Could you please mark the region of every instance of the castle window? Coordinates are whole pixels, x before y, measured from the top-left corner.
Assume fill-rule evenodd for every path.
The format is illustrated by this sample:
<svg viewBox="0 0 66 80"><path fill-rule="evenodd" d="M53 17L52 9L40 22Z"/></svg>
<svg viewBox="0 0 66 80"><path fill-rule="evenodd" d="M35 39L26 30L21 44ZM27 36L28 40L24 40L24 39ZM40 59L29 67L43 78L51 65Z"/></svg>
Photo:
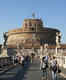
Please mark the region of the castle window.
<svg viewBox="0 0 66 80"><path fill-rule="evenodd" d="M33 26L31 29L34 30Z"/></svg>
<svg viewBox="0 0 66 80"><path fill-rule="evenodd" d="M30 27L30 30L34 31L34 27Z"/></svg>
<svg viewBox="0 0 66 80"><path fill-rule="evenodd" d="M25 28L27 28L27 23L25 23Z"/></svg>
<svg viewBox="0 0 66 80"><path fill-rule="evenodd" d="M32 26L31 22L29 22L29 26Z"/></svg>

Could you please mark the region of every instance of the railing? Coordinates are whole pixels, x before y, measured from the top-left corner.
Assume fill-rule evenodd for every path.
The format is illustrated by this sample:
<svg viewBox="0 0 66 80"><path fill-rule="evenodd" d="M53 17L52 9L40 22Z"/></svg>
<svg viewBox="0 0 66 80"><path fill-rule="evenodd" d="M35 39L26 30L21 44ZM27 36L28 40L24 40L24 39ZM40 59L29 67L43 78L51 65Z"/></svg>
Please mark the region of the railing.
<svg viewBox="0 0 66 80"><path fill-rule="evenodd" d="M12 60L11 57L0 57L0 68L2 68L11 64L12 64Z"/></svg>

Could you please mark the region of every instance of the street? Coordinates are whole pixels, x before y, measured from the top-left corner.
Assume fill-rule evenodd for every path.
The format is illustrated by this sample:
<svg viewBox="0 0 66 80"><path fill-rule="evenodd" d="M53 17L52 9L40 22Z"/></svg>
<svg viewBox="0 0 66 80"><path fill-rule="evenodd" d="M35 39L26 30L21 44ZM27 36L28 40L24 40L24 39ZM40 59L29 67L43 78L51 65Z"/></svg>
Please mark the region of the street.
<svg viewBox="0 0 66 80"><path fill-rule="evenodd" d="M42 75L42 71L40 69L40 61L37 59L36 59L31 63L25 63L25 65L23 68L21 64L19 64L13 68L14 69L8 70L8 71L1 75L0 76L0 80L46 80ZM47 80L51 80L50 74L51 75L50 71L48 69L47 73L48 75L47 76ZM62 76L58 75L57 78L57 80L62 80L66 80L66 78L64 79Z"/></svg>

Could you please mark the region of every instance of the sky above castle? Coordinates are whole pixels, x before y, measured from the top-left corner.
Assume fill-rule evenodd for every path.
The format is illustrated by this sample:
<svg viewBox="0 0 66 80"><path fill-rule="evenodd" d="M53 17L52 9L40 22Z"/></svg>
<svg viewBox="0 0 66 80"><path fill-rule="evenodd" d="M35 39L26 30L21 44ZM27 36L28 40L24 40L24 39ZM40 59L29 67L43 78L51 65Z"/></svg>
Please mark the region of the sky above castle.
<svg viewBox="0 0 66 80"><path fill-rule="evenodd" d="M22 26L23 22L24 19L27 18L32 18L32 14L34 11L36 18L41 18L43 21L45 27L54 28L58 29L60 30L62 34L62 38L61 41L62 43L66 43L66 21L65 23L66 19L66 0L0 0L0 43L4 42L3 41L3 32L9 32L7 31L12 29L19 28Z"/></svg>

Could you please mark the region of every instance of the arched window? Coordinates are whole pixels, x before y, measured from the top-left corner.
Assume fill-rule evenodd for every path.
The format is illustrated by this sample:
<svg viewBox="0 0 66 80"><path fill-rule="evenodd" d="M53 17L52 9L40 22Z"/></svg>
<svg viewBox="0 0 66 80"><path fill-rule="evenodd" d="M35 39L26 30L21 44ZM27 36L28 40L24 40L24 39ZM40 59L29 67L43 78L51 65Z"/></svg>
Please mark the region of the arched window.
<svg viewBox="0 0 66 80"><path fill-rule="evenodd" d="M31 28L33 32L34 28L34 27Z"/></svg>
<svg viewBox="0 0 66 80"><path fill-rule="evenodd" d="M29 26L32 26L31 22L29 22Z"/></svg>
<svg viewBox="0 0 66 80"><path fill-rule="evenodd" d="M27 27L27 23L25 23L25 27Z"/></svg>

